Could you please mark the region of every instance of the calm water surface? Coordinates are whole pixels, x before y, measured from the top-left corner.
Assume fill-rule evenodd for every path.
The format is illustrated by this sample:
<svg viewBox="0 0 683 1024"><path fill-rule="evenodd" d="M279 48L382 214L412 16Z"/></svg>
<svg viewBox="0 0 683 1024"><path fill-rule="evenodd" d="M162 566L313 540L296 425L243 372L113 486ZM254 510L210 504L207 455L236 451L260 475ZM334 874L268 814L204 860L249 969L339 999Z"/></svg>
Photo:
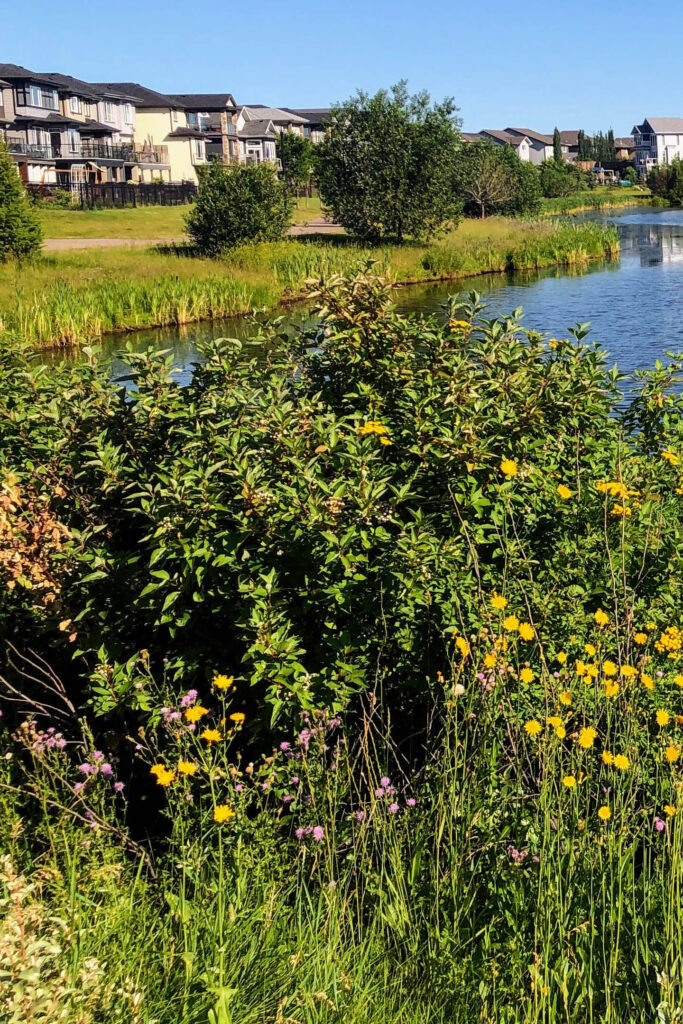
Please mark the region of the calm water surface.
<svg viewBox="0 0 683 1024"><path fill-rule="evenodd" d="M603 344L623 372L649 367L667 351L683 351L683 210L662 210L654 208L628 209L605 214L585 214L584 218L617 225L621 240L621 257L617 262L595 263L580 271L554 269L526 274L482 276L457 285L453 282L402 289L395 294L399 311L444 314L440 307L450 295L477 290L487 305L487 316L508 313L521 305L524 310L523 324L551 335L566 335L567 327L590 321L592 339ZM189 378L192 364L201 358L196 347L197 341L213 337L236 337L245 340L254 335L254 323L240 319L139 332L128 339L138 351L150 345L171 349L181 380ZM103 339L104 352L113 355L115 372L124 368L115 357L125 343L119 335ZM288 318L293 325L305 319L305 312L300 306Z"/></svg>

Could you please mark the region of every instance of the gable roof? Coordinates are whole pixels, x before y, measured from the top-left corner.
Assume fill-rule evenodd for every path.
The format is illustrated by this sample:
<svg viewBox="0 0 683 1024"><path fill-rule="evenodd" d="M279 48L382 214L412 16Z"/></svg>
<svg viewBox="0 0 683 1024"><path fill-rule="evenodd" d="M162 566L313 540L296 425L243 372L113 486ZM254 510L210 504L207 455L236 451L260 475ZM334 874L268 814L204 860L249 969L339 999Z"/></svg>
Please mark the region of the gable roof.
<svg viewBox="0 0 683 1024"><path fill-rule="evenodd" d="M622 148L634 148L635 143L633 137L618 137L614 139L614 144L617 149Z"/></svg>
<svg viewBox="0 0 683 1024"><path fill-rule="evenodd" d="M559 132L562 144L572 147L578 146L578 140L579 130L563 130Z"/></svg>
<svg viewBox="0 0 683 1024"><path fill-rule="evenodd" d="M91 83L97 88L104 90L114 90L118 95L123 95L132 100L137 107L146 108L168 107L174 109L182 109L182 104L173 100L170 96L162 94L136 83L130 82L117 82L115 83Z"/></svg>
<svg viewBox="0 0 683 1024"><path fill-rule="evenodd" d="M40 84L46 84L53 85L46 76L34 72L24 67L18 65L5 63L0 63L0 77L11 80L30 80Z"/></svg>
<svg viewBox="0 0 683 1024"><path fill-rule="evenodd" d="M274 138L276 133L272 119L256 120L246 121L242 129L237 132L238 138Z"/></svg>
<svg viewBox="0 0 683 1024"><path fill-rule="evenodd" d="M645 119L642 125L638 125L634 126L633 131L637 131L648 125L654 134L672 133L675 134L683 133L683 118L669 117L651 117ZM0 74L2 74L2 67L0 64Z"/></svg>
<svg viewBox="0 0 683 1024"><path fill-rule="evenodd" d="M461 139L467 142L481 141L482 137L480 133L472 133L461 131L460 136Z"/></svg>
<svg viewBox="0 0 683 1024"><path fill-rule="evenodd" d="M67 91L87 99L95 100L99 99L101 95L101 91L84 81L75 78L71 76L50 72L52 73L41 73L41 79L46 80L50 82L61 91Z"/></svg>
<svg viewBox="0 0 683 1024"><path fill-rule="evenodd" d="M331 114L333 108L281 108L289 113L298 115L313 124L322 124Z"/></svg>
<svg viewBox="0 0 683 1024"><path fill-rule="evenodd" d="M504 144L517 148L527 137L523 135L519 136L510 134L506 131L483 129L479 134L479 136L489 137Z"/></svg>
<svg viewBox="0 0 683 1024"><path fill-rule="evenodd" d="M276 123L286 123L303 124L308 123L308 119L302 116L293 113L283 108L275 108L257 104L251 105L244 104L241 109L245 112L248 120L266 119Z"/></svg>
<svg viewBox="0 0 683 1024"><path fill-rule="evenodd" d="M553 141L552 135L548 135L524 128L520 128L506 127L505 132L525 136L532 141L536 141L546 145L552 145Z"/></svg>
<svg viewBox="0 0 683 1024"><path fill-rule="evenodd" d="M223 110L229 108L236 111L236 104L233 96L229 93L225 93L217 94L213 93L211 94L169 94L169 98L185 109L204 111L208 112L212 110Z"/></svg>

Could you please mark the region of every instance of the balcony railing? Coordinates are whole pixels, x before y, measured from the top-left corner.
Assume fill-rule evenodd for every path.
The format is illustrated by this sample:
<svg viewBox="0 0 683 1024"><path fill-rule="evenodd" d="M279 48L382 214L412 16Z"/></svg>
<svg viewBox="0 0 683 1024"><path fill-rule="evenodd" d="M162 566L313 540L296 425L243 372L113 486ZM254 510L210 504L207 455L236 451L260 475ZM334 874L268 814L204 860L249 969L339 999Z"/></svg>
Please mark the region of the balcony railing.
<svg viewBox="0 0 683 1024"><path fill-rule="evenodd" d="M102 159L119 160L132 163L168 163L168 147L157 147L153 149L137 149L131 146L84 141L78 144L62 143L58 146L34 144L22 141L8 141L10 153L26 156L33 159L54 159L93 160Z"/></svg>

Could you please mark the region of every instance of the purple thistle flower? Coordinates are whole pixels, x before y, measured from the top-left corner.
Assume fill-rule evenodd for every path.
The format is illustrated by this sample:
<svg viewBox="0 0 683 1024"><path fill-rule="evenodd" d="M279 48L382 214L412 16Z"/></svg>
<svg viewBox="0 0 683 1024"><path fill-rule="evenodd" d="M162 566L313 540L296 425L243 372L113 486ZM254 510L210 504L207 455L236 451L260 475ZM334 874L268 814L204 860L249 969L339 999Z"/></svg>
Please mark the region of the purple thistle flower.
<svg viewBox="0 0 683 1024"><path fill-rule="evenodd" d="M655 829L659 832L663 831L665 828L665 822L657 816L655 816L654 821L654 825Z"/></svg>
<svg viewBox="0 0 683 1024"><path fill-rule="evenodd" d="M119 793L123 791L124 787L124 783L120 781L116 781L118 782L115 782L113 787L115 792Z"/></svg>
<svg viewBox="0 0 683 1024"><path fill-rule="evenodd" d="M101 751L97 750L92 753L92 760L97 763L104 761L104 755Z"/></svg>
<svg viewBox="0 0 683 1024"><path fill-rule="evenodd" d="M198 695L198 691L195 689L190 689L187 693L181 700L180 704L182 708L187 708L191 706L196 702Z"/></svg>
<svg viewBox="0 0 683 1024"><path fill-rule="evenodd" d="M395 802L389 805L389 811L391 814L395 814L398 812L399 808L399 804Z"/></svg>
<svg viewBox="0 0 683 1024"><path fill-rule="evenodd" d="M387 788L391 785L391 781L390 778L385 776L380 779L380 784L383 788Z"/></svg>
<svg viewBox="0 0 683 1024"><path fill-rule="evenodd" d="M356 817L359 822L363 821L365 816L365 812L361 810L360 810L356 812Z"/></svg>
<svg viewBox="0 0 683 1024"><path fill-rule="evenodd" d="M285 751L289 750L291 745L288 741L284 741L280 743L280 750L284 752Z"/></svg>
<svg viewBox="0 0 683 1024"><path fill-rule="evenodd" d="M104 778L109 779L113 777L113 771L112 766L108 762L104 762L100 768L102 774Z"/></svg>
<svg viewBox="0 0 683 1024"><path fill-rule="evenodd" d="M411 797L406 800L406 805L411 808L416 806L416 799Z"/></svg>
<svg viewBox="0 0 683 1024"><path fill-rule="evenodd" d="M312 832L313 838L316 842L321 842L324 838L324 827L318 825L313 828Z"/></svg>
<svg viewBox="0 0 683 1024"><path fill-rule="evenodd" d="M283 804L287 804L291 803L294 799L294 797L293 796L289 794L285 794L282 798L282 800Z"/></svg>
<svg viewBox="0 0 683 1024"><path fill-rule="evenodd" d="M235 792L239 793L243 791L244 787L242 784L238 784L234 786Z"/></svg>
<svg viewBox="0 0 683 1024"><path fill-rule="evenodd" d="M300 827L300 828L296 828L295 835L298 840L302 840L304 836L304 829Z"/></svg>
<svg viewBox="0 0 683 1024"><path fill-rule="evenodd" d="M310 729L305 729L300 732L299 737L299 742L301 746L304 750L307 750L312 735Z"/></svg>
<svg viewBox="0 0 683 1024"><path fill-rule="evenodd" d="M57 745L58 749L62 750L66 748L68 742L64 739L62 738L57 741Z"/></svg>
<svg viewBox="0 0 683 1024"><path fill-rule="evenodd" d="M82 774L86 775L90 775L93 771L93 767L89 762L85 762L80 764L78 769Z"/></svg>
<svg viewBox="0 0 683 1024"><path fill-rule="evenodd" d="M295 776L291 777L290 781L292 785L298 785L300 781L299 777Z"/></svg>
<svg viewBox="0 0 683 1024"><path fill-rule="evenodd" d="M74 786L74 792L79 793L84 789L85 785L85 783L81 782L77 782Z"/></svg>
<svg viewBox="0 0 683 1024"><path fill-rule="evenodd" d="M384 797L385 793L384 789L382 788L376 788L374 792L374 794L377 798L381 798Z"/></svg>
<svg viewBox="0 0 683 1024"><path fill-rule="evenodd" d="M313 799L311 795L309 794L304 797L304 802L307 804L311 804Z"/></svg>

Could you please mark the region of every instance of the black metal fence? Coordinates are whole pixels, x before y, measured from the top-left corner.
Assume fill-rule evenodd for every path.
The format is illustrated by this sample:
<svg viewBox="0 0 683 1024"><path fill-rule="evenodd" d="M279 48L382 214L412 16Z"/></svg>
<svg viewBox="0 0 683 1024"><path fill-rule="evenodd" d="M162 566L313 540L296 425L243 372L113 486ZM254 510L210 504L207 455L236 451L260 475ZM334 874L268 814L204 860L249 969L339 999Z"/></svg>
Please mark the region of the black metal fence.
<svg viewBox="0 0 683 1024"><path fill-rule="evenodd" d="M43 199L51 199L57 192L61 198L65 191L71 193L73 204L85 208L115 207L117 208L156 205L180 205L194 201L197 193L197 186L191 183L178 184L166 183L143 184L117 183L108 183L100 184L64 182L46 185L27 183L27 190L33 195Z"/></svg>

